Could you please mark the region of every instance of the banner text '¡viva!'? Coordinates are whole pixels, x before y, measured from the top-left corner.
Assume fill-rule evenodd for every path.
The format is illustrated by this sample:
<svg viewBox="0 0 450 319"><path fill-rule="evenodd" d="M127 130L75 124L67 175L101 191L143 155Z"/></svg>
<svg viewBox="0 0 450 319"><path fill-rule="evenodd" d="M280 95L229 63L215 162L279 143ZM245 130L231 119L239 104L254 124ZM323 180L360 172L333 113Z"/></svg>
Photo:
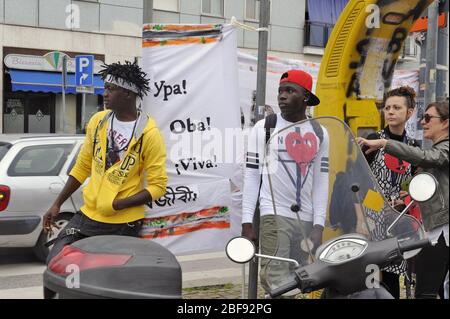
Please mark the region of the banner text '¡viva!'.
<svg viewBox="0 0 450 319"><path fill-rule="evenodd" d="M155 92L154 97L158 97L161 93L163 97L163 101L168 101L169 96L174 95L178 95L187 94L186 81L187 80L182 80L181 84L166 84L166 81L163 80L158 82L154 82L154 85L156 89L156 94Z"/></svg>

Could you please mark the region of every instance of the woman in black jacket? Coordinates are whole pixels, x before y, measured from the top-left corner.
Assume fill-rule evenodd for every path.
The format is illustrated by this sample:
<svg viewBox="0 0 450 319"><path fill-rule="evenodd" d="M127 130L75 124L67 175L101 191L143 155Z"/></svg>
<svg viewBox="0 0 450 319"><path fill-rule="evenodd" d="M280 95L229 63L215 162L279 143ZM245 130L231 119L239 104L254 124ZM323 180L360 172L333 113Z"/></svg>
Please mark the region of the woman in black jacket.
<svg viewBox="0 0 450 319"><path fill-rule="evenodd" d="M422 216L424 227L433 246L422 249L416 260L416 279L417 283L415 292L416 298L436 298L439 290L449 269L449 160L449 107L448 101L431 103L426 109L421 122L425 138L432 140L433 144L431 149L425 150L396 141L384 139L369 140L362 138L357 138L358 144L367 146L367 154L379 149L384 149L385 152L419 167L433 175L438 182L439 186L436 193L430 201L419 204Z"/></svg>
<svg viewBox="0 0 450 319"><path fill-rule="evenodd" d="M386 199L390 201L391 205L398 210L401 210L404 205L403 199L406 194L401 190L401 185L408 181L415 172L416 168L409 163L387 153L382 149L380 149L369 154L365 154L366 158L375 177ZM392 90L387 93L384 100L383 112L385 121L387 125L383 130L369 135L367 140L382 139L386 139L398 141L409 145L418 146L415 140L407 136L406 131L406 124L412 115L415 107L415 91L410 87L404 86ZM382 282L395 299L400 299L400 291L399 276L406 272L406 262L382 270ZM387 229L378 229L384 234ZM364 151L368 147L362 147Z"/></svg>

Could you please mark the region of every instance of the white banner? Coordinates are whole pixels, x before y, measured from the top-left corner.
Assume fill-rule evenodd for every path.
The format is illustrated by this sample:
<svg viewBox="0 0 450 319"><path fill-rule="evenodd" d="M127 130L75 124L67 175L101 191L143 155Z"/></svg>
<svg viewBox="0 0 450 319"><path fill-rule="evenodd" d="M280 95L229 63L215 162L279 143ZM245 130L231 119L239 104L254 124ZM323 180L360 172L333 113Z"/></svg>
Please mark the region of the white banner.
<svg viewBox="0 0 450 319"><path fill-rule="evenodd" d="M167 247L174 253L178 254L188 252L224 249L226 243L231 238L230 229L231 225L230 221L231 205L229 180L223 179L218 181L190 185L168 186L168 190L164 197L152 203L144 222L142 237L155 240Z"/></svg>
<svg viewBox="0 0 450 319"><path fill-rule="evenodd" d="M237 43L235 29L228 25L145 25L143 35L143 52L142 65L151 80L151 92L144 100L143 107L155 120L163 135L167 149L167 166L169 181L166 195L152 204L147 211L143 234L147 238L152 238L177 254L191 252L224 249L225 244L232 235L230 231L230 179L236 170L236 140L240 141L241 136L238 91L237 62Z"/></svg>
<svg viewBox="0 0 450 319"><path fill-rule="evenodd" d="M256 89L257 58L253 55L237 51L236 34L232 26L226 25L145 25L143 35L143 68L151 80L151 92L144 100L143 107L156 121L164 137L168 154L167 164L169 183L166 195L152 204L147 211L143 236L159 242L176 254L212 250L221 250L229 238L240 233L242 175L244 171L236 166L243 163L243 141L240 126L240 111L245 120L245 127L251 126ZM319 63L273 57L269 56L267 68L266 107L278 113L277 92L280 75L290 69L300 69L312 74L314 92L320 65ZM395 71L392 86L409 85L417 90L418 71ZM234 182L232 195L230 193L230 177Z"/></svg>
<svg viewBox="0 0 450 319"><path fill-rule="evenodd" d="M268 56L267 72L266 93L266 106L268 106L275 112L279 112L277 97L280 76L289 69L299 69L308 72L313 78L313 93L315 91L320 65L319 63L274 57ZM245 119L245 127L251 126L254 112L252 111L256 90L257 57L248 53L238 52L239 74L240 105ZM391 89L406 85L412 87L418 96L419 90L419 70L395 70L392 79ZM407 129L408 135L417 138L416 125L417 119L415 113L407 124ZM312 110L307 111L312 115Z"/></svg>
<svg viewBox="0 0 450 319"><path fill-rule="evenodd" d="M313 92L315 90L320 64L318 63L289 59L283 59L276 57L269 56L267 63L266 92L266 109L277 113L280 111L278 105L277 98L279 82L281 75L285 72L291 69L299 69L307 72L313 76ZM245 127L252 126L254 113L253 109L255 100L256 91L257 57L247 53L242 52L238 52L240 106L245 119Z"/></svg>

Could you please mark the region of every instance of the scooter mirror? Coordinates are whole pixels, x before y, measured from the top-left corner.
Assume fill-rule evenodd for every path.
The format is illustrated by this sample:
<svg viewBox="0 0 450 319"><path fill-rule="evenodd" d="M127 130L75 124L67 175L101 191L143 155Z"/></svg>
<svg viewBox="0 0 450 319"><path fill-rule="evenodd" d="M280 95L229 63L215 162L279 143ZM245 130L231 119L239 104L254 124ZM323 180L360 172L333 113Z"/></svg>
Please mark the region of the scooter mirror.
<svg viewBox="0 0 450 319"><path fill-rule="evenodd" d="M418 202L424 202L432 198L436 191L438 183L432 174L426 173L420 173L415 175L410 182L409 187L409 193L412 199Z"/></svg>
<svg viewBox="0 0 450 319"><path fill-rule="evenodd" d="M229 259L237 263L246 263L250 261L255 255L255 247L252 241L244 237L235 237L228 242L226 246L226 253Z"/></svg>

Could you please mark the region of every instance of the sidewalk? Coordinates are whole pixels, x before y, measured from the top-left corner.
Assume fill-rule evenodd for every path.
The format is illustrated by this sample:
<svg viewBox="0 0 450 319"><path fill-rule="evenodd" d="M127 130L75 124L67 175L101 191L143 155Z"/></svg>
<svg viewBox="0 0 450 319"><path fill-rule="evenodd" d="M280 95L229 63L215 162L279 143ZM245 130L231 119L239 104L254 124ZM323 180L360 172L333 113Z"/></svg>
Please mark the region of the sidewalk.
<svg viewBox="0 0 450 319"><path fill-rule="evenodd" d="M242 285L238 284L228 283L229 284L216 285L199 287L185 288L183 289L182 296L183 299L242 299ZM257 299L264 299L264 291L259 286ZM245 287L245 296L247 296L247 287Z"/></svg>
<svg viewBox="0 0 450 319"><path fill-rule="evenodd" d="M184 288L182 292L182 298L185 299L242 299L242 285L234 284L228 283L230 284L208 286L189 288ZM300 294L296 295L294 299L318 299L320 295L318 292L308 294ZM259 284L258 286L257 299L264 299L265 294L263 290ZM402 283L401 285L400 299L406 299L406 293L405 288ZM245 286L245 295L246 297L249 289Z"/></svg>
<svg viewBox="0 0 450 319"><path fill-rule="evenodd" d="M182 298L185 299L242 299L242 285L229 283L229 284L218 285L198 287L188 288L184 288L182 292ZM289 298L291 299L311 299L313 295L309 294L299 294L294 297ZM258 284L257 299L264 299L265 293L263 289ZM245 299L247 299L248 287L246 286L244 291Z"/></svg>
<svg viewBox="0 0 450 319"><path fill-rule="evenodd" d="M248 265L245 266L245 279L246 279L244 292L242 291L243 277L243 265L234 263L227 258L224 252L214 252L210 253L202 253L194 255L188 255L176 256L181 266L183 275L182 294L182 299L242 299L243 294L247 299L248 289ZM262 285L258 285L257 299L263 299L265 294L261 286ZM302 299L308 295L297 295L295 298Z"/></svg>

